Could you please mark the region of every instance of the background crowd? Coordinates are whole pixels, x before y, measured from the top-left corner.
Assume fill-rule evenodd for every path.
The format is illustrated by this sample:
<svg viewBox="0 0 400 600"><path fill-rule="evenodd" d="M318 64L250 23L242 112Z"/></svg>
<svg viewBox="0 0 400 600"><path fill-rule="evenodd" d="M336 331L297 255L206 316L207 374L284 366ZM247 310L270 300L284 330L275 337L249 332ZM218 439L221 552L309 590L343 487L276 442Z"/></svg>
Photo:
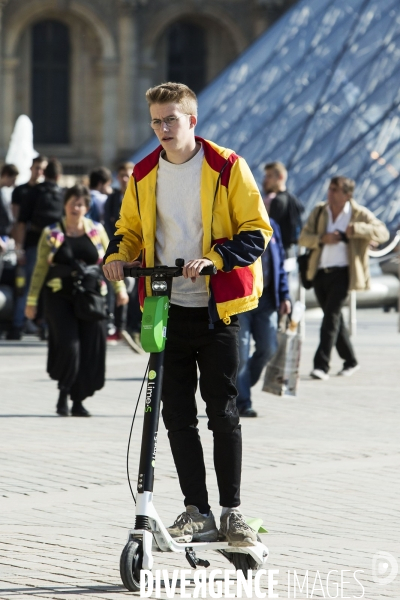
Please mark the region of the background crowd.
<svg viewBox="0 0 400 600"><path fill-rule="evenodd" d="M141 353L140 336L141 317L136 282L127 278L123 286L102 282L107 288L107 319L93 323L77 321L73 312L72 285L70 276L72 261L81 261L89 265L98 265L114 232L121 205L134 165L129 162L121 163L116 170L114 185L111 171L103 166L92 170L84 183L68 189L60 187L62 167L59 161L38 155L32 162L30 181L15 187L18 170L12 163L2 166L0 180L0 282L14 288L14 305L12 322L0 323L0 332L9 340L20 340L25 334L36 334L49 343L48 373L59 385L58 414L65 416L69 413L67 398L73 400L72 415L89 416L81 402L104 385L106 339L110 343L127 342L134 352ZM257 383L265 366L277 350L278 320L291 314L292 306L284 260L297 255L299 242L309 253L309 278L324 314L321 326L321 337L310 376L318 380L328 380L331 352L335 346L344 363L339 375L350 376L360 368L341 311L349 290L366 290L370 285L368 251L369 244L379 245L389 239L389 231L370 211L356 203L353 198L355 182L348 178L338 176L331 179L326 201L322 201L303 222L304 207L287 188L287 170L280 161L265 164L262 192L274 233L262 257L264 291L257 308L239 315L241 329L239 339L240 364L237 381L238 395L237 404L241 417L257 417L251 402L251 388ZM63 290L57 303L49 290L58 291L60 271ZM11 200L7 199L1 188L13 188ZM82 376L90 370L93 377Z"/></svg>
<svg viewBox="0 0 400 600"><path fill-rule="evenodd" d="M25 308L30 284L37 257L39 241L44 229L50 225L60 220L64 212L64 203L67 190L59 185L62 174L62 164L56 159L49 159L40 155L33 160L30 180L25 184L14 187L19 170L12 164L5 164L1 171L0 190L0 283L7 284L14 289L14 308L12 322L0 323L0 335L4 335L7 340L20 340L25 334L38 334L41 339L47 339L47 326L43 314L42 298L39 299L38 310L34 321L25 317ZM87 181L89 203L86 217L103 225L108 237L112 236L122 200L133 166L132 162L120 163L117 168L114 186L111 171L105 167L99 167L90 172ZM137 297L137 289L133 280L126 282L129 295L129 304L117 306L113 289L108 285L108 342L115 342L126 339L134 350L141 352L139 337L140 327L140 310ZM14 188L9 202L1 188Z"/></svg>

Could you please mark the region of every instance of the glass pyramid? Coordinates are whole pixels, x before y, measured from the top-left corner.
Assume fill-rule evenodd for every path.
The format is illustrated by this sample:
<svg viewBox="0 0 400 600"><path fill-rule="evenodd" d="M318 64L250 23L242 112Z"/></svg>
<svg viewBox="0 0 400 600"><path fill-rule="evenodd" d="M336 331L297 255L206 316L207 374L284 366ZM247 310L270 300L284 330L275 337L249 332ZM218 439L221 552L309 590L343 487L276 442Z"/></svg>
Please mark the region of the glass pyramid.
<svg viewBox="0 0 400 600"><path fill-rule="evenodd" d="M301 199L308 213L316 203L325 199L329 178L340 173L356 180L355 198L369 208L393 230L400 227L400 0L300 0L199 95L199 124L196 130L197 134L235 151L246 158L259 184L262 180L264 163L274 160L284 161L289 171L289 189ZM132 157L135 162L152 150L157 144L155 137Z"/></svg>

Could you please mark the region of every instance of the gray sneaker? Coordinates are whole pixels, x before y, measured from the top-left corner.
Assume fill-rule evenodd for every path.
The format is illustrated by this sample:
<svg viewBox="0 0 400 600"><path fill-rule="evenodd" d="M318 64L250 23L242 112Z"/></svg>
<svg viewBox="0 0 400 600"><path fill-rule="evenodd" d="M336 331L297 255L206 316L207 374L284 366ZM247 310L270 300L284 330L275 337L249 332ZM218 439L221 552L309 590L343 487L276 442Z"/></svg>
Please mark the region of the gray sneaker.
<svg viewBox="0 0 400 600"><path fill-rule="evenodd" d="M254 545L257 541L257 533L248 525L246 523L243 516L239 510L233 507L222 516L220 522L219 539L222 541L227 541L230 546L239 546L241 547Z"/></svg>
<svg viewBox="0 0 400 600"><path fill-rule="evenodd" d="M218 537L218 532L214 517L211 511L207 517L205 517L199 512L198 508L192 505L188 505L185 512L179 515L172 526L167 528L170 535L178 542L201 542L199 541L211 542L216 541Z"/></svg>

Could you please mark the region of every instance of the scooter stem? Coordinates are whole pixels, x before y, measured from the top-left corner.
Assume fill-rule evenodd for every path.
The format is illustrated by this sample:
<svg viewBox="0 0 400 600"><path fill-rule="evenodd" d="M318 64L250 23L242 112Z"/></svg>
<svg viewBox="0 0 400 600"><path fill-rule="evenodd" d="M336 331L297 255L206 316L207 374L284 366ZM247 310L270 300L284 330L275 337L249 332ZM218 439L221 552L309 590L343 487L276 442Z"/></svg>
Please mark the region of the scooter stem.
<svg viewBox="0 0 400 600"><path fill-rule="evenodd" d="M158 427L160 410L163 373L163 369L164 351L157 353L151 353L150 355L148 376L145 401L145 407L142 439L137 490L139 494L145 492L153 492L155 459L156 458Z"/></svg>

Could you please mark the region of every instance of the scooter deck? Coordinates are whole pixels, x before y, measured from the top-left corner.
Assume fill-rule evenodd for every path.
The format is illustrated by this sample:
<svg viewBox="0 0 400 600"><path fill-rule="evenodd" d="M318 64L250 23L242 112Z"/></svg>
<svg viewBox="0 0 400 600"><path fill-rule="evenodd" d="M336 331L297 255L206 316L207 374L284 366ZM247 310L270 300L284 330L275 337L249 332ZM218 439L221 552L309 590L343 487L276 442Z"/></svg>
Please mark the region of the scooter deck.
<svg viewBox="0 0 400 600"><path fill-rule="evenodd" d="M169 552L186 553L189 549L193 551L218 551L222 550L226 552L249 554L260 565L264 564L268 557L268 550L262 542L257 542L250 546L233 546L228 543L223 541L209 542L177 542L171 538L167 541L161 532L152 531L150 532L153 538L152 551L159 552ZM144 530L136 529L131 529L129 532L128 540L143 536Z"/></svg>

